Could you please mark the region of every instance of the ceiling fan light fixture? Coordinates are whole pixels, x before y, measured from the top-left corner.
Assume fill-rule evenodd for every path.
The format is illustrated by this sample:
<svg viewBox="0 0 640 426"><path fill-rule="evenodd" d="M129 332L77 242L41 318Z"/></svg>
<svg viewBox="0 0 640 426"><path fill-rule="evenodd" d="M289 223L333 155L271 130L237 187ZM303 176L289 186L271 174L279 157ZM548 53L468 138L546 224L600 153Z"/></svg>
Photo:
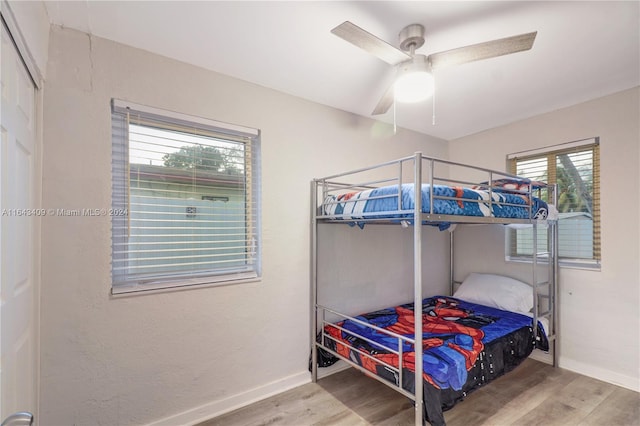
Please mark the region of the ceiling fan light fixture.
<svg viewBox="0 0 640 426"><path fill-rule="evenodd" d="M430 73L424 71L420 72L413 72L402 75L396 82L394 88L394 93L396 101L406 103L415 103L425 100L431 96L434 90L433 77Z"/></svg>
<svg viewBox="0 0 640 426"><path fill-rule="evenodd" d="M394 96L396 101L406 103L413 103L425 100L433 94L434 88L434 80L433 75L429 72L426 57L417 54L414 58L399 65L398 71L398 75L394 84Z"/></svg>

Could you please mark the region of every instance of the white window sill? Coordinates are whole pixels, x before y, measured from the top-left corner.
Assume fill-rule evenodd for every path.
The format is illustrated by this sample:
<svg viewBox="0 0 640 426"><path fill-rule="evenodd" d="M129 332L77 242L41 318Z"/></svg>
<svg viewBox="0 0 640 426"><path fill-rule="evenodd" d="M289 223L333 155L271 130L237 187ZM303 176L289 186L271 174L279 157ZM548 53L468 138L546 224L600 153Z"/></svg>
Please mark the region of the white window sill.
<svg viewBox="0 0 640 426"><path fill-rule="evenodd" d="M577 269L582 270L595 271L599 272L601 269L601 265L600 261L592 261L570 260L562 260L561 258L558 262L560 268L569 269ZM531 258L521 257L515 257L505 256L505 262L516 263L531 264L532 262ZM538 264L546 264L548 263L547 259L542 258L538 258Z"/></svg>
<svg viewBox="0 0 640 426"><path fill-rule="evenodd" d="M111 297L122 297L140 295L144 295L197 289L221 286L236 285L257 282L261 282L261 277L253 273L250 274L239 274L235 279L228 276L222 277L218 276L179 280L168 282L156 282L140 284L120 285L114 285L111 289Z"/></svg>

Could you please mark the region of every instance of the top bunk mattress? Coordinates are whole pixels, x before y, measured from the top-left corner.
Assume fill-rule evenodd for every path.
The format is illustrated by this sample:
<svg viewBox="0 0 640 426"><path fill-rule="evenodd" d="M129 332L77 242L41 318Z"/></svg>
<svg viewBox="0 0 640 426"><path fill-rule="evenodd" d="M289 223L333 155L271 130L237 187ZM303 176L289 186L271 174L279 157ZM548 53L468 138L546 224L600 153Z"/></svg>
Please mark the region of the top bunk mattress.
<svg viewBox="0 0 640 426"><path fill-rule="evenodd" d="M433 191L430 184L421 184L422 213L437 215L534 220L546 220L549 216L549 205L540 199L521 192L495 189L490 190L457 187L444 185L433 185ZM415 206L415 197L414 184L403 184L386 186L357 192L351 192L337 195L331 194L324 198L320 211L320 218L339 220L392 219L400 220L412 219ZM433 194L433 207L431 201L431 194ZM402 189L399 197L398 188Z"/></svg>

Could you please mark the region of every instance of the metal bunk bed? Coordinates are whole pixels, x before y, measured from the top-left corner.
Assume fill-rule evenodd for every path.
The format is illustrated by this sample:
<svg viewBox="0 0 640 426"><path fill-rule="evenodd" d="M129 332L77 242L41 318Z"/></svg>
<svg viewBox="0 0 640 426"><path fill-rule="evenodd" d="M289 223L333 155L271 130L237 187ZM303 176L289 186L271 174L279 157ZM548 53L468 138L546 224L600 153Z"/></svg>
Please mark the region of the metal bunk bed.
<svg viewBox="0 0 640 426"><path fill-rule="evenodd" d="M411 156L365 168L312 180L311 185L311 369L313 383L318 380L318 350L323 349L371 377L387 385L414 401L416 426L424 424L423 375L423 339L415 339L416 326L413 331L413 339L381 329L376 330L387 334L399 342L398 368L386 365L402 378L403 370L402 343L409 343L415 348L414 392L409 392L402 387L403 380L399 379L399 385L378 377L360 365L334 351L325 343L328 336L324 333L327 317L347 319L360 323L358 319L318 303L318 228L320 223L336 223L363 226L371 224L399 224L413 229L413 307L422 306L422 263L423 227L414 224L438 225L444 227L461 224L513 224L528 225L532 230L532 260L530 285L532 290L534 303L532 320L534 341L537 337L538 320L543 317L548 319L547 337L553 366L557 366L557 289L558 273L556 220L537 219L531 202L524 206L494 200L504 190L493 183L504 179L523 179L503 172L427 157L418 152ZM438 202L453 203L482 207L486 216L468 216L438 212ZM342 207L355 200L346 200L356 192L359 202L391 202L393 207L382 207L377 211L366 212L361 206L342 210L331 208L338 204ZM556 205L557 195L555 185L544 184L536 189L530 184L527 191L509 191L532 200L535 190L539 195L545 191L550 204ZM497 217L493 208L498 210L506 204L525 209L526 215L517 218ZM488 197L476 200L464 199L457 189L462 187L487 190ZM454 238L451 230L450 239L450 294L453 294L455 285L460 283L454 281ZM546 228L546 248L539 250L539 226ZM453 186L455 195L440 195L435 189L439 186ZM477 180L449 178L454 170L465 176L484 176ZM422 309L414 309L413 324L422 324ZM407 192L414 202L407 209ZM374 191L383 187L388 189L380 195ZM546 268L546 274L540 274L539 267ZM362 322L362 326L375 327Z"/></svg>

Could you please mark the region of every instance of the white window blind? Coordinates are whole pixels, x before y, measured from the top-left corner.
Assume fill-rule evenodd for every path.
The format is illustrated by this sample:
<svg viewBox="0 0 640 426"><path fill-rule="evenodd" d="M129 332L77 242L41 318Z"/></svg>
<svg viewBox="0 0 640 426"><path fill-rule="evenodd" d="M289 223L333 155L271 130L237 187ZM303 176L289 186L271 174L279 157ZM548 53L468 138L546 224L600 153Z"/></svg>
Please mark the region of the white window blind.
<svg viewBox="0 0 640 426"><path fill-rule="evenodd" d="M508 157L510 172L534 180L539 180L558 185L558 201L556 207L559 211L558 230L558 252L561 262L568 264L598 264L600 259L599 169L599 140L595 138L526 153L513 154ZM521 258L531 256L533 249L531 230L521 229L509 231L507 252L510 258ZM541 229L537 244L546 246L546 230ZM549 194L542 192L539 196L549 202Z"/></svg>
<svg viewBox="0 0 640 426"><path fill-rule="evenodd" d="M189 285L235 282L259 277L261 272L260 239L260 204L259 131L118 101L112 101L112 176L112 293L119 293Z"/></svg>

